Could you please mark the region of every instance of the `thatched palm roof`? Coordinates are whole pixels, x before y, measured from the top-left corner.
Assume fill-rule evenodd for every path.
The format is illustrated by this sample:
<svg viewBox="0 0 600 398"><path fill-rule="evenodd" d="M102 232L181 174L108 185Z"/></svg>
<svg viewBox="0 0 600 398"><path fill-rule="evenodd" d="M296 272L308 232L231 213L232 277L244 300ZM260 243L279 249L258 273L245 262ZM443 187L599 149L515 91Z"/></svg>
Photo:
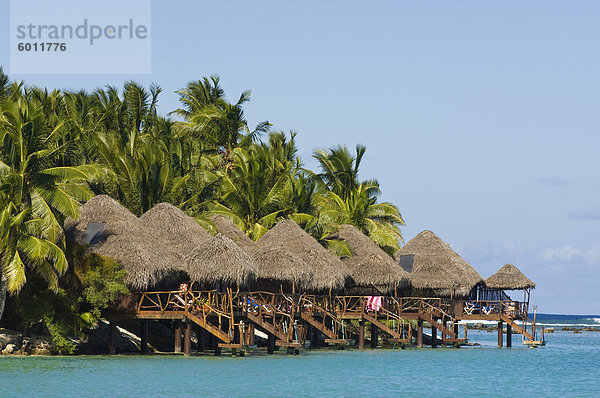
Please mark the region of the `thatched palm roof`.
<svg viewBox="0 0 600 398"><path fill-rule="evenodd" d="M172 204L166 203L159 203L140 217L143 223L151 230L160 235L164 243L172 247L184 256L190 253L196 247L206 240L211 238L211 235L205 230L192 218L188 216L181 210Z"/></svg>
<svg viewBox="0 0 600 398"><path fill-rule="evenodd" d="M257 271L256 267L251 258L237 245L229 238L221 234L217 234L199 245L192 252L186 256L187 270L192 280L202 283L211 284L224 283L244 286L255 280Z"/></svg>
<svg viewBox="0 0 600 398"><path fill-rule="evenodd" d="M430 262L434 262L445 267L450 272L454 275L459 284L454 293L460 295L467 295L473 287L483 282L481 276L473 269L469 263L452 250L450 246L429 230L424 230L397 251L393 257L399 261L401 256L410 255L414 257L413 269L412 273L414 273L422 266ZM438 287L432 289L446 289L441 282ZM440 294L447 295L447 291L444 292L440 291Z"/></svg>
<svg viewBox="0 0 600 398"><path fill-rule="evenodd" d="M303 287L310 286L314 273L312 268L305 262L291 253L283 246L269 246L267 247L262 247L255 251L251 256L257 268L257 279L267 280L271 281L292 283L299 287Z"/></svg>
<svg viewBox="0 0 600 398"><path fill-rule="evenodd" d="M518 268L511 264L507 264L502 267L494 274L485 280L485 283L488 288L507 290L517 290L531 288L535 288L535 283L525 276Z"/></svg>
<svg viewBox="0 0 600 398"><path fill-rule="evenodd" d="M415 270L411 274L411 283L414 288L426 290L437 290L452 291L458 288L460 284L455 274L442 264L430 259L428 259Z"/></svg>
<svg viewBox="0 0 600 398"><path fill-rule="evenodd" d="M343 225L339 230L327 237L330 239L342 240L346 242L353 256L341 259L349 268L350 274L356 285L363 286L374 286L383 291L391 291L395 286L404 287L410 282L409 274L405 271L386 253L381 249L368 237L355 227L351 225Z"/></svg>
<svg viewBox="0 0 600 398"><path fill-rule="evenodd" d="M261 247L283 246L290 252L298 257L305 262L312 268L314 275L309 288L316 290L338 289L344 287L346 278L350 276L347 268L340 260L321 245L292 220L283 220L261 237L258 242Z"/></svg>
<svg viewBox="0 0 600 398"><path fill-rule="evenodd" d="M96 236L89 244L88 252L97 254L117 261L126 271L125 281L132 290L147 290L155 287L167 279L179 279L184 277L183 272L184 266L182 257L172 249L163 244L160 237L148 230L141 220L112 198L106 195L99 195L94 197L81 207L78 220L66 219L65 224L65 231L75 242L84 243L83 238L91 223L99 223Z"/></svg>
<svg viewBox="0 0 600 398"><path fill-rule="evenodd" d="M253 241L229 219L221 215L215 215L210 217L215 224L219 233L229 238L241 247L245 251L248 253L252 253L256 249L256 245L254 241Z"/></svg>

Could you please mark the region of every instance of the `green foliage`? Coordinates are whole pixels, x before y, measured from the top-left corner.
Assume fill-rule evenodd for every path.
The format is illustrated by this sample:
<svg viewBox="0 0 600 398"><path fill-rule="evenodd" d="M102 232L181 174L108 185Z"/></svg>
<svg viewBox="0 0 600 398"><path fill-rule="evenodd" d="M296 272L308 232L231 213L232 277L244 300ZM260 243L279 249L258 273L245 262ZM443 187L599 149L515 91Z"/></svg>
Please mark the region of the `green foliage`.
<svg viewBox="0 0 600 398"><path fill-rule="evenodd" d="M43 317L44 323L50 333L54 350L59 354L74 354L76 347L76 343L66 337L68 331L68 327L56 321L51 317L47 315Z"/></svg>
<svg viewBox="0 0 600 398"><path fill-rule="evenodd" d="M129 290L124 283L126 272L114 261L92 253L86 260L84 264L78 273L82 286L82 297L91 307L90 311L80 315L81 320L88 324L95 323L93 317L99 318L102 310L108 308L109 303L115 299L121 294L129 294Z"/></svg>
<svg viewBox="0 0 600 398"><path fill-rule="evenodd" d="M296 133L272 132L270 122L263 121L251 129L243 109L250 98L250 91L244 91L235 102L227 101L218 76L203 78L178 91L182 107L172 112L180 121L158 115L157 106L161 88L155 84L147 88L131 81L125 83L121 89L109 86L90 92L41 89L11 82L0 67L0 260L0 270L7 280L8 289L13 295L27 291L27 297L14 297L19 307L10 316L27 326L43 320L67 353L69 345L57 336L80 333L82 327L90 326L115 297L128 292L124 282L124 272L112 261L96 256L87 256L82 248L67 244L62 226L66 217L77 217L80 204L95 194L108 194L139 216L161 201L172 203L196 218L200 225L214 232L211 215L222 214L231 220L255 241L281 219L293 219L322 244L339 255L350 254L344 242L331 241L326 238L342 224L353 224L390 254L397 250L404 221L397 207L391 203L378 201L381 192L378 180L358 178L366 147L358 145L354 153L344 145L313 152L320 165L319 173L303 168L296 144Z"/></svg>

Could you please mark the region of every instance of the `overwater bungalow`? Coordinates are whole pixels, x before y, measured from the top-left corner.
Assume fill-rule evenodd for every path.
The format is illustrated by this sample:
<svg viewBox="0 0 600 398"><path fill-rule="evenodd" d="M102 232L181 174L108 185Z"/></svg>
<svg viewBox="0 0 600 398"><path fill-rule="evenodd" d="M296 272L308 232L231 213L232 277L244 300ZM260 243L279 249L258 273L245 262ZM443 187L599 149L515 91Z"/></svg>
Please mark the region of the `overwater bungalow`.
<svg viewBox="0 0 600 398"><path fill-rule="evenodd" d="M328 239L344 241L352 254L341 258L343 263L347 265L350 272L351 281L346 287L346 293L350 295L385 295L391 292L395 292L410 285L410 278L408 273L396 264L396 262L367 236L355 227L350 225L343 225L339 230L328 236Z"/></svg>
<svg viewBox="0 0 600 398"><path fill-rule="evenodd" d="M162 237L154 233L137 217L109 196L103 195L98 195L88 201L80 210L80 215L77 221L68 218L65 222L65 231L67 238L85 248L83 256L98 255L115 261L126 271L125 282L132 291L141 291L153 289L171 289L176 287L182 279L186 279L184 260L178 251L172 247L165 244Z"/></svg>
<svg viewBox="0 0 600 398"><path fill-rule="evenodd" d="M510 300L505 290L523 289L526 295L535 285L514 267L507 265L484 282L471 266L431 231L423 231L399 250L393 259L355 227L345 225L327 238L345 242L352 255L338 258L291 220L280 221L257 242L251 240L229 220L221 216L211 218L220 233L213 237L182 211L171 204L159 204L138 218L108 196L98 195L83 206L78 220L66 220L65 227L68 238L78 243L84 256L93 255L116 261L126 272L125 281L133 293L118 300L103 315L111 321L111 346L114 353L115 321L119 319L139 319L142 323L142 352L146 349L149 320L170 320L175 322L175 351L180 350L183 329L183 352L190 354L192 326L196 324L199 348L207 344L219 354L222 347L240 351L252 344L255 329L268 335L268 352L274 352L276 345L297 350L310 340L312 347L324 342L328 344L357 344L361 349L365 344L365 325L371 325L371 346L377 346L379 331L388 334L387 341L405 344L415 339L417 346L423 346L423 324L431 325L434 337L439 331L443 344L460 344L458 321L468 319L494 319L516 328L514 320L527 318L523 312L524 304ZM534 337L523 328L516 330L533 342ZM412 330L411 319L417 322L417 330Z"/></svg>
<svg viewBox="0 0 600 398"><path fill-rule="evenodd" d="M436 297L469 296L477 286L483 285L483 279L473 267L432 231L426 230L417 235L395 253L394 257L401 267L412 274L421 267L429 264L429 271L430 279L428 284L421 286L428 286L427 290L433 290ZM437 264L437 270L452 274L457 284L449 288L443 278L437 277L431 264ZM413 290L412 295L419 295L431 293L427 291L421 292Z"/></svg>

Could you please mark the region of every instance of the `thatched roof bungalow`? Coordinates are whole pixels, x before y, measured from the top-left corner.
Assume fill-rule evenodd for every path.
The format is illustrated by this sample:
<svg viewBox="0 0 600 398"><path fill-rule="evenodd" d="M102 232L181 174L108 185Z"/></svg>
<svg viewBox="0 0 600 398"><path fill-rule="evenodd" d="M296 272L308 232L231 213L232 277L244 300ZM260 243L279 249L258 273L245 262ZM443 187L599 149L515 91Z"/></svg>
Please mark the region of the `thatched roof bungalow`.
<svg viewBox="0 0 600 398"><path fill-rule="evenodd" d="M347 265L349 269L351 278L356 286L365 288L372 287L382 293L387 293L397 288L402 288L408 285L410 282L409 274L404 270L386 253L381 249L367 236L355 227L351 225L343 225L339 230L328 236L328 239L334 239L346 242L352 254L352 257L342 257L343 263Z"/></svg>
<svg viewBox="0 0 600 398"><path fill-rule="evenodd" d="M486 287L491 289L506 290L521 290L535 288L535 283L525 276L518 268L511 264L507 264L502 267L494 274L487 278L485 282Z"/></svg>
<svg viewBox="0 0 600 398"><path fill-rule="evenodd" d="M433 278L430 272L431 280L431 289L436 295L445 296L450 296L455 295L462 296L466 296L478 285L483 284L483 280L479 274L474 270L472 266L459 255L446 243L435 234L428 230L424 230L397 251L394 256L401 266L412 273L418 271L423 265L431 263L437 263L437 266L443 266L458 282L458 286L453 289L449 289L442 283L441 278Z"/></svg>
<svg viewBox="0 0 600 398"><path fill-rule="evenodd" d="M166 203L159 203L140 217L143 223L152 231L160 235L163 242L173 248L184 256L192 252L193 249L205 241L211 238L211 235L198 224L194 219L172 204Z"/></svg>
<svg viewBox="0 0 600 398"><path fill-rule="evenodd" d="M225 236L229 238L233 241L245 251L248 253L253 253L256 249L256 243L251 239L229 219L222 215L212 215L211 218L217 228L218 232Z"/></svg>
<svg viewBox="0 0 600 398"><path fill-rule="evenodd" d="M302 229L298 224L291 220L282 220L258 240L259 246L264 247L283 246L290 252L302 260L309 265L313 272L313 278L307 289L317 291L336 290L344 287L347 278L349 278L349 272L346 266L334 255L322 246Z"/></svg>
<svg viewBox="0 0 600 398"><path fill-rule="evenodd" d="M217 234L199 245L190 253L185 258L187 266L187 271L192 281L207 285L227 284L228 285L247 286L256 279L257 269L251 258L240 247L227 237L221 234Z"/></svg>
<svg viewBox="0 0 600 398"><path fill-rule="evenodd" d="M133 291L150 290L156 288L168 286L172 287L187 277L184 271L183 258L174 250L163 244L161 237L155 234L137 217L115 200L106 195L99 195L94 197L81 207L79 218L75 220L68 218L65 222L65 231L69 239L77 243L87 246L86 254L94 254L109 258L117 262L126 272L125 282Z"/></svg>
<svg viewBox="0 0 600 398"><path fill-rule="evenodd" d="M255 290L263 290L277 292L281 290L288 292L306 288L311 286L314 274L313 270L307 263L290 252L283 246L276 246L259 247L251 256L257 268L257 280L254 286Z"/></svg>

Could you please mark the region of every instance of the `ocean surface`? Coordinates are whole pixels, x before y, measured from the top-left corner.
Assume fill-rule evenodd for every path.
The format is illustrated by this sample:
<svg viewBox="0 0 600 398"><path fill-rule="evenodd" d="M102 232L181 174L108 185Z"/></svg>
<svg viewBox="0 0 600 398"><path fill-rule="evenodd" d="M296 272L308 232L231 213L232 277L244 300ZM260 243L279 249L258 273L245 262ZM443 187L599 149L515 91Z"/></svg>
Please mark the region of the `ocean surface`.
<svg viewBox="0 0 600 398"><path fill-rule="evenodd" d="M600 396L600 332L583 332L578 334L559 330L563 326L594 326L600 329L600 316L563 316L538 314L538 324L556 328L554 333L546 335L547 346L533 349L523 347L520 335L513 335L513 348L497 348L497 333L469 329L469 340L482 345L462 348L383 349L359 351L351 348L343 350L326 349L304 350L297 356L278 352L272 356L261 353L252 353L243 358L205 356L156 355L148 356L133 355L57 357L0 357L0 397L126 397L133 396L150 397L243 396L386 397L435 395L440 396Z"/></svg>

